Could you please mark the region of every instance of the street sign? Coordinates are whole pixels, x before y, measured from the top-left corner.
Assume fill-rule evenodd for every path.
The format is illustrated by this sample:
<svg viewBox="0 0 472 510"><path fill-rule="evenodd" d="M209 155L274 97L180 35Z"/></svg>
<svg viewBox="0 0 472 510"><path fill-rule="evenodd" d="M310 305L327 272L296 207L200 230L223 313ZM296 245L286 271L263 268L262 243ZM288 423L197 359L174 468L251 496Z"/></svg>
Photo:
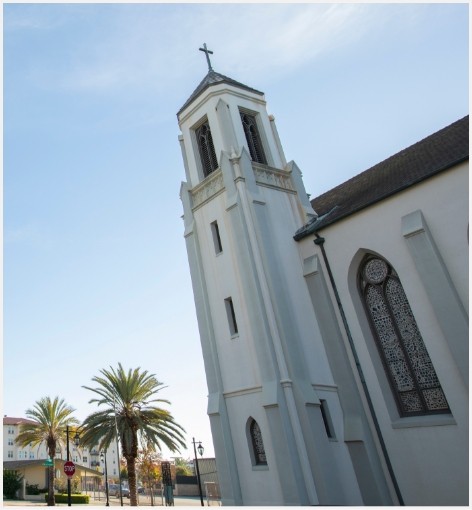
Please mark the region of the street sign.
<svg viewBox="0 0 472 510"><path fill-rule="evenodd" d="M50 467L54 466L54 464L53 459L49 458L43 463L43 466Z"/></svg>
<svg viewBox="0 0 472 510"><path fill-rule="evenodd" d="M66 461L64 464L64 472L70 479L75 473L75 464L71 461Z"/></svg>

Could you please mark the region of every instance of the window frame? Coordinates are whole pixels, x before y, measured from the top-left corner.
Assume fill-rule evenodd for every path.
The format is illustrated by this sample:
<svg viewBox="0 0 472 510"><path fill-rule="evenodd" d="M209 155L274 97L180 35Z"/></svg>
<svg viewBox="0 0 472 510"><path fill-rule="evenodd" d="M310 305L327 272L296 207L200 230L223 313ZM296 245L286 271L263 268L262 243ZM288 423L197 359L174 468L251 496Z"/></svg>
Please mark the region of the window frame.
<svg viewBox="0 0 472 510"><path fill-rule="evenodd" d="M383 257L374 253L367 253L362 259L357 270L357 283L358 293L371 332L376 353L381 362L382 370L387 382L396 407L397 412L400 419L405 419L426 416L451 416L451 410L444 391L438 377L427 348L420 331L414 314L399 276L392 265ZM394 312L391 306L385 289L389 279L395 280L401 288L405 298L405 303L408 307L410 320L412 320L417 331L417 338L421 343L430 362L432 371L437 379L438 383L434 388L440 388L448 408L438 409L429 409L427 403L422 394L424 390L418 380L417 374L407 349ZM405 410L401 397L401 393L391 372L391 368L386 357L383 346L366 299L366 291L371 284L381 289L381 296L385 306L401 351L404 355L405 363L414 384L413 390L418 394L423 407L421 411L411 411ZM387 265L387 274L380 284L369 283L364 277L364 268L371 259L379 259Z"/></svg>
<svg viewBox="0 0 472 510"><path fill-rule="evenodd" d="M216 220L212 222L211 221L210 225L213 241L215 250L215 254L218 255L222 253L223 251L222 243L221 239L220 232L217 220Z"/></svg>
<svg viewBox="0 0 472 510"><path fill-rule="evenodd" d="M269 152L267 149L267 141L264 134L264 130L261 122L259 113L243 107L239 106L238 109L241 125L246 143L251 159L255 163L269 166ZM251 145L243 120L243 115L246 115L254 120L254 124L256 131L256 141L260 146L261 155L263 160L261 162L258 158L254 158L255 154L253 153L254 149L257 153L257 148L250 146L254 144L254 137L251 137Z"/></svg>
<svg viewBox="0 0 472 510"><path fill-rule="evenodd" d="M262 435L262 431L259 424L253 417L249 417L247 424L247 432L248 446L249 448L251 461L253 468L257 468L268 469L267 455ZM260 437L260 441L262 445L262 451L260 448L255 437L254 429L257 425ZM261 458L263 455L264 459Z"/></svg>
<svg viewBox="0 0 472 510"><path fill-rule="evenodd" d="M239 332L235 313L234 304L231 296L224 299L225 306L230 332L232 338L238 336Z"/></svg>
<svg viewBox="0 0 472 510"><path fill-rule="evenodd" d="M320 399L320 410L325 429L328 440L336 440L336 437L329 409L326 399Z"/></svg>
<svg viewBox="0 0 472 510"><path fill-rule="evenodd" d="M207 116L206 115L196 123L191 129L194 146L195 160L196 160L201 180L203 180L216 171L219 167L210 124ZM205 163L205 159L200 140L200 130L205 126L207 126L209 134L210 146L208 157L207 166Z"/></svg>

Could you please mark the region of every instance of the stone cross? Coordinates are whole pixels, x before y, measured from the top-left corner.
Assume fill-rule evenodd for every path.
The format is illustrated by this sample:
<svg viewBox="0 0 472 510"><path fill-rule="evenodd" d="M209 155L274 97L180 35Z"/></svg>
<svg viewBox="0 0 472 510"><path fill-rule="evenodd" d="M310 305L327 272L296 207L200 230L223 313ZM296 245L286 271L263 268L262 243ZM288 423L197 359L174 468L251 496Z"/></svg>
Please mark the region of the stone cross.
<svg viewBox="0 0 472 510"><path fill-rule="evenodd" d="M205 52L209 70L210 71L212 71L212 68L209 56L209 54L213 54L213 51L208 50L205 42L203 45L203 48L199 48L199 50Z"/></svg>

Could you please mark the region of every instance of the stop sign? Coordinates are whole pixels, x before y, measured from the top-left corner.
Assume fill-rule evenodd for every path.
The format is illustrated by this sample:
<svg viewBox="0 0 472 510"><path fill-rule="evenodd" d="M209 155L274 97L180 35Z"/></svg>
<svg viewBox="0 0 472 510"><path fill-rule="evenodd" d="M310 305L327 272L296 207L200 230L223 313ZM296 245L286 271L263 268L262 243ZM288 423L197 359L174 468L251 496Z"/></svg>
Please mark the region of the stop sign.
<svg viewBox="0 0 472 510"><path fill-rule="evenodd" d="M64 472L69 478L73 476L75 473L75 464L71 461L66 461L64 464L64 469L63 467Z"/></svg>

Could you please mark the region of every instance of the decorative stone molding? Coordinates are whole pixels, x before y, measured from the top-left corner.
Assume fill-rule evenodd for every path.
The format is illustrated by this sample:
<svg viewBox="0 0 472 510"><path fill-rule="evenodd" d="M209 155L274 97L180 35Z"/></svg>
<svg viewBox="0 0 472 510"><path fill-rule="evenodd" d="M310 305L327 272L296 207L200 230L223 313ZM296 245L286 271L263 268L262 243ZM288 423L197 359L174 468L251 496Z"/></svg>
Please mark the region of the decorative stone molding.
<svg viewBox="0 0 472 510"><path fill-rule="evenodd" d="M224 395L223 393L225 399L234 397L238 397L249 394L258 393L262 392L263 388L260 386L255 386L253 387L243 388L229 392L224 392Z"/></svg>
<svg viewBox="0 0 472 510"><path fill-rule="evenodd" d="M253 162L252 164L257 184L273 188L275 188L294 193L296 192L292 184L290 174L285 171L272 168L265 165L261 165Z"/></svg>
<svg viewBox="0 0 472 510"><path fill-rule="evenodd" d="M217 169L217 170L213 172L199 184L193 188L191 192L193 200L193 209L197 208L220 192L224 189L223 175L221 169Z"/></svg>
<svg viewBox="0 0 472 510"><path fill-rule="evenodd" d="M265 165L260 165L253 162L252 166L255 178L257 184L293 193L297 193L292 184L290 173L285 171L272 168ZM199 207L206 202L225 189L223 175L221 169L217 169L191 190L193 202L193 210Z"/></svg>

